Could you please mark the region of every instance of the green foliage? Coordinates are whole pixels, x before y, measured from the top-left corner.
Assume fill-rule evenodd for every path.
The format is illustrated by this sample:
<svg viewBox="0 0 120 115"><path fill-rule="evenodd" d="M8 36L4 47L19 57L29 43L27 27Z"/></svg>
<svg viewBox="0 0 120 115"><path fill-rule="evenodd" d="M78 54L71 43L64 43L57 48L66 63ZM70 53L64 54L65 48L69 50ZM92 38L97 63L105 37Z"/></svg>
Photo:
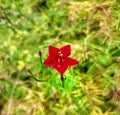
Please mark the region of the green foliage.
<svg viewBox="0 0 120 115"><path fill-rule="evenodd" d="M43 0L1 0L0 3L0 114L3 115L7 114L8 115L119 115L120 113L120 37L120 9L119 0L88 0ZM70 44L72 48L71 52L71 56L80 61L79 65L72 67L70 67L64 75L64 82L60 81L60 76L54 69L44 66L42 63L48 54L48 46L53 45L57 47L60 47L66 44Z"/></svg>

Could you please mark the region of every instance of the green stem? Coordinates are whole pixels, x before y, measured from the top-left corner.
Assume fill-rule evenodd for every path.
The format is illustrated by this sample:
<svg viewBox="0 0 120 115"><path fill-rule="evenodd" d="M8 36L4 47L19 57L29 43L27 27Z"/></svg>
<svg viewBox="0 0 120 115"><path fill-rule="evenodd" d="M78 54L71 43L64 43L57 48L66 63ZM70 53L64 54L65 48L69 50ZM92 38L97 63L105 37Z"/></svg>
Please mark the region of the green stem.
<svg viewBox="0 0 120 115"><path fill-rule="evenodd" d="M63 88L64 88L64 78L63 74L60 74L61 79Z"/></svg>
<svg viewBox="0 0 120 115"><path fill-rule="evenodd" d="M45 82L47 80L42 80L35 78L35 77L31 71L29 69L28 71L33 79L39 82Z"/></svg>
<svg viewBox="0 0 120 115"><path fill-rule="evenodd" d="M40 61L41 69L40 67L41 70L39 71L41 76L42 76L42 52L40 50L39 52Z"/></svg>

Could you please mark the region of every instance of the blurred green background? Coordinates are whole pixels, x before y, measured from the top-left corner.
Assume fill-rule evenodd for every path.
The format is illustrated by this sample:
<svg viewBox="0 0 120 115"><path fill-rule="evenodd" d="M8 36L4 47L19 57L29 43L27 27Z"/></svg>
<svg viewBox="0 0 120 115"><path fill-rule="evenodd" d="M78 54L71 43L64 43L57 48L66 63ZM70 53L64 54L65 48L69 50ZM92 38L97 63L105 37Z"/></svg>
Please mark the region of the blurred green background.
<svg viewBox="0 0 120 115"><path fill-rule="evenodd" d="M0 0L0 115L120 115L120 1L118 0ZM61 47L68 44L71 44L71 56L79 61L79 65L71 67L66 71L64 76L65 78L64 88L63 89L59 74L54 70L41 64L39 53L40 51L42 54L42 61L44 61L48 54L48 46L52 45L56 47Z"/></svg>

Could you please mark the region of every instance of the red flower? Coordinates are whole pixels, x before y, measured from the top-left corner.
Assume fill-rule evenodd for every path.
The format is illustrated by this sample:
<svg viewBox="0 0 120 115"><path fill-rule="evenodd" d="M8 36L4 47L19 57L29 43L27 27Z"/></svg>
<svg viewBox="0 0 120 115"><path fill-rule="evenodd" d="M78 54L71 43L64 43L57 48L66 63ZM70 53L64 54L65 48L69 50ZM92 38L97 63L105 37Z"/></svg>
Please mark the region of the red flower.
<svg viewBox="0 0 120 115"><path fill-rule="evenodd" d="M62 74L67 70L68 66L70 66L80 63L78 61L69 57L67 56L69 56L71 51L70 46L71 45L67 45L61 48L57 48L53 46L49 46L49 53L48 57L44 62L43 64L47 66L49 66L56 69L60 74Z"/></svg>

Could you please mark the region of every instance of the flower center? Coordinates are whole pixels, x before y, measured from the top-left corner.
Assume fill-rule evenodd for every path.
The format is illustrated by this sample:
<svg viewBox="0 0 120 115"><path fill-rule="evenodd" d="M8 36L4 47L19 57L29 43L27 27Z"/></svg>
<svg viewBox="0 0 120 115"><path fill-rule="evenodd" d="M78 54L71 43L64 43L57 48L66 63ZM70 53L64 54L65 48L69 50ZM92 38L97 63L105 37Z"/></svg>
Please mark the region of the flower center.
<svg viewBox="0 0 120 115"><path fill-rule="evenodd" d="M60 50L58 53L58 62L61 63L64 61L62 52Z"/></svg>

